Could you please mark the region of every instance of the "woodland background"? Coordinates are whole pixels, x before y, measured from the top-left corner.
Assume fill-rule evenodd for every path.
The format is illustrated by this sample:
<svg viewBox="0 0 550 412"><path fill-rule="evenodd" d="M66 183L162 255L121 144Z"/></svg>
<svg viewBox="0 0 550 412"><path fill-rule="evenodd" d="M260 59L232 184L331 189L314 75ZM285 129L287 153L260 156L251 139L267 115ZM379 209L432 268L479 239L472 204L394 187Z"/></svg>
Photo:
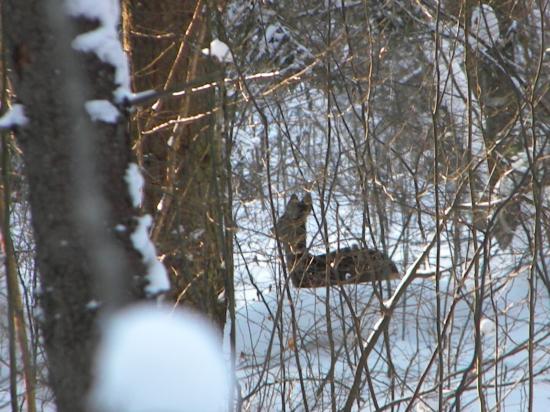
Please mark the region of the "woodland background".
<svg viewBox="0 0 550 412"><path fill-rule="evenodd" d="M548 0L441 1L423 0L259 1L113 1L2 0L2 114L21 104L27 121L3 121L0 206L3 253L0 335L0 411L83 411L91 384L95 349L101 340L98 318L136 301L161 299L175 306L190 307L212 320L224 338L223 350L237 378L231 410L297 410L488 411L543 410L550 400L550 270L550 140L550 4ZM282 252L271 230L291 194L312 194L314 211L308 222L308 247L318 254L355 244L378 248L393 258L404 278L400 281L299 290L289 285ZM142 205L127 192L144 178ZM162 262L169 280L168 291L151 280L165 275L157 262ZM145 239L139 248L133 235L140 231ZM135 162L142 174L128 174ZM94 111L87 103L101 101Z"/></svg>

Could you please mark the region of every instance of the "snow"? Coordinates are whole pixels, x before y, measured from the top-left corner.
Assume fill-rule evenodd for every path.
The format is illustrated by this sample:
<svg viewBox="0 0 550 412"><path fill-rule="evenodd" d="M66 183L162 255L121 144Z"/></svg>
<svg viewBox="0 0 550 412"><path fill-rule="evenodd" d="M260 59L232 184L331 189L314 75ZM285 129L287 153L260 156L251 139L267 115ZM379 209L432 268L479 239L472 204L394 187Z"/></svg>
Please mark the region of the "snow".
<svg viewBox="0 0 550 412"><path fill-rule="evenodd" d="M281 276L274 245L270 242L269 228L273 223L265 210L265 169L254 170L251 166L250 175L260 182L251 197L235 200L237 209L247 202L249 209L238 218L240 233L236 233L243 248L242 257L236 256L237 300L237 354L243 394L252 396L244 406L254 410L280 410L283 406L279 402L300 400L297 367L301 361L306 379L307 393L324 403L331 395L314 383L325 378L335 383L337 392L346 395L359 345L359 334L364 341L380 322L383 311L371 285L325 290L291 290L292 302L276 288ZM448 221L449 232L456 229L457 244L443 231L437 240L443 256L436 267L434 253L426 259L426 267L414 273L415 278L400 301L381 296L387 309L396 306L388 330L391 346L386 355L379 345L369 358L369 368L372 374L376 394L382 398L389 392L385 358L391 358L397 379L406 382L401 389L405 398L418 382L419 374L424 371L437 343L435 327L436 296L441 299L442 314L453 321L446 334L445 362L454 369L446 378L445 396L452 396L452 389L457 380L454 371L459 371L471 357L474 326L471 307L475 288L474 277L478 275L471 263L477 260L471 248L473 238L479 241L483 238L482 230L474 234L460 221L462 214L457 214L458 221ZM529 240L517 236L511 252L488 247L479 261L488 264L492 272L487 279L487 287L494 295L483 294L482 315L479 327L482 334L483 358L488 362L499 359L494 371L483 372L489 408L495 409L491 384L498 385L504 409L519 410L526 392L525 373L527 353L523 342L529 337L527 305L529 290L524 268L531 260ZM309 102L303 99L297 107L306 115L298 119L301 126L292 128L293 119L288 120L291 128L288 139L276 135L281 148L274 144L266 161L281 162L285 183L274 181L274 190L290 190L318 179L315 161L326 157L312 155L312 166L295 166L289 158L289 147L296 144L298 153L309 153L308 142L313 141L312 152L325 150L322 132L311 130L319 119L318 110L308 108L321 100L314 90L308 90L313 96ZM442 104L448 111L456 128L457 146L463 148L468 136L468 108L465 103L468 92L467 76L464 67L464 31L448 29L441 38L440 60L434 63L441 74L440 85ZM401 223L404 212L392 212L393 205L387 206L389 249L408 249L408 261L401 256L394 258L405 269L426 240L424 233L433 229L434 210L433 188L429 183L424 186L422 168L408 181L406 172L401 176L404 187L413 180L421 184L422 192L415 193L421 201L417 221L413 215L410 225ZM541 403L547 399L548 387L539 382L547 380L548 359L543 357L549 342L542 339L548 326L547 295L540 286L536 310L535 335L535 373L542 372L535 377L535 394ZM483 5L472 14L472 35L467 39L483 49L499 40L498 21L491 6ZM476 201L475 206L491 211L518 186L520 174L531 172L521 152L516 158L508 157L510 170L502 176L500 198L491 197L486 201ZM160 334L155 327L144 327L148 332L143 339L140 335L122 355L135 349L136 342L141 349L153 351L153 355L140 353L138 358L129 365L134 372L125 383L158 375L157 370L142 372L143 362L174 350L162 346L160 350L152 349L151 339ZM77 0L69 3L82 14L97 16L104 26L118 20L118 2ZM156 252L147 234L152 220L146 216L139 220L132 239L153 273L157 270ZM234 149L241 152L246 162L252 162L263 140L255 122L251 120ZM472 123L473 155L479 162L486 155L482 131L483 121L480 105L473 95L471 103L474 116ZM340 233L349 238L361 238L353 228L359 228L362 221L341 203L343 196L336 194L341 222L353 229L339 228ZM437 410L439 406L430 393L437 378L430 370L426 369L427 377L421 400L416 405L417 410ZM265 54L269 51L275 54L284 43L277 32L277 25L268 25L268 34L273 43L264 46ZM427 72L425 66L412 64L399 81L407 83ZM371 106L373 127L383 126L378 99ZM140 184L130 177L128 182L133 204L141 195ZM141 390L119 389L111 383L115 391L108 396L124 395L128 398L141 395ZM348 173L340 168L336 177L345 182L346 193L353 191L355 181L347 179ZM474 390L465 396L465 412L476 408ZM205 50L216 59L222 56L223 43ZM319 248L319 231L317 226L309 232L313 247ZM418 278L434 275L436 268L441 275L437 296L434 280ZM369 411L368 390L361 391L365 401L358 409ZM432 45L425 48L427 61L433 62L434 50ZM291 116L296 109L286 103L281 110ZM326 217L329 230L337 227L329 212ZM458 204L462 209L475 207L464 198ZM270 139L278 123L273 121L266 132ZM249 277L257 282L258 289L252 288L249 282L238 282ZM296 169L305 170L303 180L294 177ZM524 232L531 231L532 219L526 218ZM541 255L547 252L547 237L544 235ZM344 291L350 297L352 305L343 304ZM360 321L360 333L355 332L352 320ZM327 325L331 328L333 344L327 339ZM170 381L180 381L182 367ZM483 162L479 174L489 177ZM324 170L332 174L331 164L322 164ZM328 401L324 409L315 404L309 410L327 410ZM330 356L331 345L336 349L334 363ZM381 132L378 137L384 143L389 135ZM266 43L262 35L255 40L258 45ZM350 107L361 109L362 105L349 101ZM406 153L402 156L405 161L415 160ZM156 404L149 410L166 410ZM203 406L192 405L193 410L205 410ZM297 326L297 337L292 334L292 325ZM410 239L399 237L410 230ZM299 403L288 410L302 410ZM390 195L397 189L388 183ZM534 410L546 410L543 402ZM402 198L407 207L415 208L417 204L412 205ZM157 388L147 382L145 390ZM398 70L403 63L399 62L391 70ZM415 225L424 224L421 234ZM243 11L251 2L242 2ZM179 391L178 401L182 400L184 392ZM124 230L125 226L117 225L115 230ZM106 13L107 7L113 7L114 12ZM145 91L144 98L155 92ZM192 236L198 238L202 234L193 232ZM542 255L536 263L547 260ZM284 153L277 159L277 150ZM335 131L340 130L336 119ZM103 376L98 372L99 384ZM396 143L393 149L402 149ZM528 56L526 52L515 56ZM444 199L441 208L447 207ZM336 202L330 200L329 208ZM128 167L127 175L133 174Z"/></svg>
<svg viewBox="0 0 550 412"><path fill-rule="evenodd" d="M150 90L140 91L142 92L132 93L131 95L125 96L128 98L128 102L133 105L139 105L139 104L152 98L157 95L157 91L153 89L148 89Z"/></svg>
<svg viewBox="0 0 550 412"><path fill-rule="evenodd" d="M478 100L473 95L471 103L474 113L471 137L468 131L468 108L466 104L466 96L468 96L468 78L464 68L465 50L462 44L463 32L450 30L447 37L442 37L438 63L438 72L446 75L440 76L439 85L442 96L441 101L443 107L451 108L453 121L456 126L457 135L463 142L467 142L470 137L472 141L472 155L478 159L483 159L486 153L485 143L479 117L480 109ZM489 174L486 163L482 161L477 170L480 179L487 180ZM426 58L432 59L435 54L433 43L429 42L423 50Z"/></svg>
<svg viewBox="0 0 550 412"><path fill-rule="evenodd" d="M471 21L471 32L475 35L475 39L469 39L472 46L477 47L483 50L489 47L493 47L498 41L500 37L499 22L494 10L490 5L482 4L481 7L477 6L472 12ZM478 43L482 41L482 45Z"/></svg>
<svg viewBox="0 0 550 412"><path fill-rule="evenodd" d="M8 129L12 128L16 126L23 126L28 123L28 119L24 112L24 106L20 104L14 104L0 119L0 129Z"/></svg>
<svg viewBox="0 0 550 412"><path fill-rule="evenodd" d="M108 123L116 123L119 115L118 109L108 100L101 99L99 100L90 100L85 103L85 108L88 113L93 121L102 121Z"/></svg>
<svg viewBox="0 0 550 412"><path fill-rule="evenodd" d="M337 410L342 406L355 370L357 357L350 361L346 356L358 356L360 346L382 323L382 317L387 315L373 292L373 285L358 285L339 288L302 290L290 289L291 300L277 283L282 277L273 240L268 234L273 223L261 200L237 203L236 213L240 229L236 235L243 250L236 260L236 279L241 281L235 288L239 304L236 315L236 365L245 408L252 410L280 410L284 401L290 410L302 410L299 374L300 367L304 378L304 390L311 410L328 410L332 399L336 400ZM401 404L404 410L412 391L437 349L436 312L438 295L443 318L451 319L445 333L450 349L444 353L447 360L458 370L465 369L472 357L475 329L471 303L476 290L474 261L478 258L472 251L449 245L445 229L438 236L434 227L427 224L427 237L418 235L414 242L407 245L411 251L406 264L399 255L393 259L403 265L404 283L410 276L414 278L400 299L388 299L391 295L384 294L382 298L386 308L394 308L388 327L391 354L384 351L384 339L380 337L367 362L379 404L398 403L389 393L391 382L387 377L385 358L391 358L395 376L406 377L410 388L403 388ZM483 381L505 385L525 378L526 353L524 343L528 336L527 296L529 288L524 271L509 273L520 262L495 248L488 252L492 270L487 276L480 325L484 363L498 362L498 375L490 368L483 371ZM537 308L538 319L534 335L541 343L541 349L537 350L535 373L544 373L549 361L543 354L542 343L547 330L547 316L543 308ZM426 391L425 408L438 410L438 399L429 395L434 375L428 371L428 379L420 390ZM425 249L429 249L432 236L435 242L421 270L411 271L411 260ZM319 237L317 224L312 215L308 222L307 244L312 247L312 253L324 253L315 249L315 236ZM506 406L522 405L511 396L518 397L525 388L519 383L502 401ZM451 401L462 375L450 375L445 401ZM474 410L477 405L475 391L468 390L463 396L466 411ZM338 213L348 226L359 225L349 214L343 201L339 203ZM369 391L366 386L362 391L363 400L356 410L377 410L370 401ZM316 384L313 380L326 378L331 372L334 377L335 393L330 393L326 386ZM544 387L538 377L535 381L535 403L545 402ZM388 239L398 239L402 229L399 217L396 226L388 235ZM519 156L511 161L518 170L524 170L525 164ZM435 274L436 269L440 272L439 293L435 288L435 279L426 277ZM428 209L433 209L433 198L426 194L423 198ZM493 406L496 395L488 388L487 403ZM328 211L326 216L328 229L337 226ZM468 239L468 228L460 227L459 239ZM437 241L441 255L437 266L435 258ZM449 216L454 209L446 204L444 215ZM250 277L255 284L254 288L245 286ZM342 228L340 234L343 239L347 233ZM453 258L453 254L462 254L460 259ZM489 299L489 289L495 292ZM343 298L347 295L351 305ZM277 216L282 210L276 207ZM478 241L484 237L478 233Z"/></svg>
<svg viewBox="0 0 550 412"><path fill-rule="evenodd" d="M86 309L90 310L94 310L98 309L101 305L102 304L98 301L94 299L91 299L86 305Z"/></svg>
<svg viewBox="0 0 550 412"><path fill-rule="evenodd" d="M232 63L233 59L228 45L218 39L214 39L210 44L210 47L202 49L202 53L214 57L223 63Z"/></svg>
<svg viewBox="0 0 550 412"><path fill-rule="evenodd" d="M258 2L236 1L230 3L226 10L225 19L226 26L229 30L229 37L241 38L243 32L247 33L243 43L244 61L250 63L252 67L257 67L258 63L263 66L266 62L271 71L277 71L281 74L303 70L314 58L314 54L300 43L302 36L286 26L278 17L280 12L274 7L276 3L265 3L258 7ZM251 28L249 24L253 21L257 23ZM289 9L287 12L293 13Z"/></svg>
<svg viewBox="0 0 550 412"><path fill-rule="evenodd" d="M141 206L143 199L143 194L144 180L143 176L140 171L138 165L134 163L130 163L126 171L124 178L128 185L128 189L132 203L133 207L137 208Z"/></svg>
<svg viewBox="0 0 550 412"><path fill-rule="evenodd" d="M131 240L135 249L141 253L143 261L147 267L147 278L149 282L145 289L148 294L153 295L168 290L170 285L167 273L163 264L158 261L155 247L148 234L148 230L152 223L152 218L149 214L144 216L137 218L138 223L135 230L130 237Z"/></svg>
<svg viewBox="0 0 550 412"><path fill-rule="evenodd" d="M65 7L70 16L79 16L87 18L89 20L99 20L102 25L107 26L117 26L120 13L119 1L115 0L66 0Z"/></svg>
<svg viewBox="0 0 550 412"><path fill-rule="evenodd" d="M208 321L187 310L173 310L167 307L156 307L152 305L141 305L122 310L111 317L104 326L104 335L96 355L95 370L95 381L88 399L94 410L105 412L147 412L156 411L169 412L222 411L227 404L231 391L231 378L222 351L221 340L214 328Z"/></svg>
<svg viewBox="0 0 550 412"><path fill-rule="evenodd" d="M113 66L115 70L115 82L118 87L114 93L115 101L123 101L131 96L130 87L129 67L127 59L119 39L118 28L120 16L120 6L118 1L114 0L66 0L65 6L68 14L74 17L84 17L90 20L97 20L101 23L98 28L79 35L73 40L72 46L75 50L87 53L94 53L102 61Z"/></svg>
<svg viewBox="0 0 550 412"><path fill-rule="evenodd" d="M495 331L495 324L492 320L487 318L483 318L480 322L480 331L482 335L490 335L494 333Z"/></svg>
<svg viewBox="0 0 550 412"><path fill-rule="evenodd" d="M290 34L287 28L286 28L278 21L272 24L269 24L265 30L265 45L271 53L275 52L284 43L290 38Z"/></svg>
<svg viewBox="0 0 550 412"><path fill-rule="evenodd" d="M205 231L204 229L197 229L190 234L191 238L195 241L199 239L204 235Z"/></svg>

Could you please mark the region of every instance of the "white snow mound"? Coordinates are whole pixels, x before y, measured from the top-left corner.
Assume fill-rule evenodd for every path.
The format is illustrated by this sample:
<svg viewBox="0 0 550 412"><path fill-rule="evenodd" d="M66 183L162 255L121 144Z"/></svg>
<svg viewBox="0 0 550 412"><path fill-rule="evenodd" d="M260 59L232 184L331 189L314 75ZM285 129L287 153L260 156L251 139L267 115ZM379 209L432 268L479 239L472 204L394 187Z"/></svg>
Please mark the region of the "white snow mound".
<svg viewBox="0 0 550 412"><path fill-rule="evenodd" d="M222 352L221 338L210 323L192 312L158 307L151 305L141 305L122 310L108 319L105 325L103 337L96 356L94 382L89 399L93 410L105 412L147 412L156 411L169 412L222 411L227 405L232 381Z"/></svg>

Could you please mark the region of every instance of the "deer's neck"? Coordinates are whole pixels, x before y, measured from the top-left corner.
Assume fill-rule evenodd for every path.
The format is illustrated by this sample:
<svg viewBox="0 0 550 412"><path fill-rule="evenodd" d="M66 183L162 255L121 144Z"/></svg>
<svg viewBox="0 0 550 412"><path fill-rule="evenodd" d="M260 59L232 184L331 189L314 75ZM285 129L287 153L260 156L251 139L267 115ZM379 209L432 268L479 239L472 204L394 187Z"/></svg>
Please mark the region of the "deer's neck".
<svg viewBox="0 0 550 412"><path fill-rule="evenodd" d="M305 248L297 247L291 244L286 244L285 249L285 254L287 265L288 270L291 271L295 270L298 263L302 258L303 256L307 254Z"/></svg>
<svg viewBox="0 0 550 412"><path fill-rule="evenodd" d="M287 269L291 273L297 269L300 264L304 261L304 256L308 255L307 251L306 232L306 228L305 224L298 226L289 242L285 242L285 252L287 265Z"/></svg>

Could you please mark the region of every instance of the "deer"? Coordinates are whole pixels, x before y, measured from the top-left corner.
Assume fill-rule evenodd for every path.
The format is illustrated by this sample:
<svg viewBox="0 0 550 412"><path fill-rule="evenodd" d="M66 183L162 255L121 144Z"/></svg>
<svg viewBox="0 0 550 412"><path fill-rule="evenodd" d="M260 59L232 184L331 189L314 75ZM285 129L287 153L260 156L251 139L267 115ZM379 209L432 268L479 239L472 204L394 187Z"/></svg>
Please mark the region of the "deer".
<svg viewBox="0 0 550 412"><path fill-rule="evenodd" d="M365 283L401 278L395 264L387 255L376 249L353 247L346 247L321 255L314 255L308 252L307 241L306 221L313 209L311 196L308 192L301 201L296 194L292 194L285 208L283 215L276 220L273 230L284 249L287 272L295 288L315 288L338 285Z"/></svg>

